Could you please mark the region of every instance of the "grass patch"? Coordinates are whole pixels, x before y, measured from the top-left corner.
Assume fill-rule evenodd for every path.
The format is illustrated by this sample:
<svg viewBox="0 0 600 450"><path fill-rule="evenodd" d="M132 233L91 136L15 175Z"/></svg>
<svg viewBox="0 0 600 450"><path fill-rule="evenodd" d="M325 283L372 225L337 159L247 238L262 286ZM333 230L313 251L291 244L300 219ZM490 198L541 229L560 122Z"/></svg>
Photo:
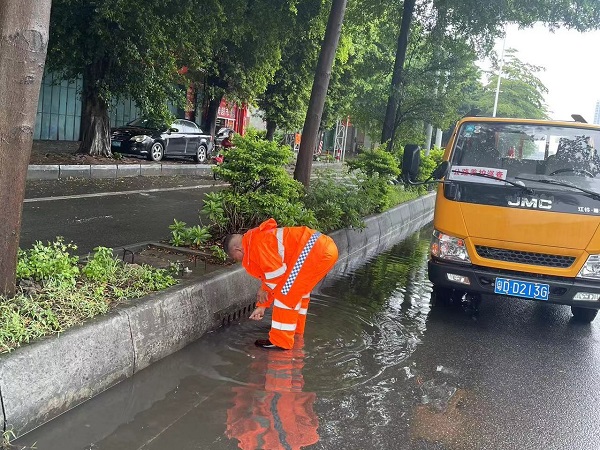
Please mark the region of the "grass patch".
<svg viewBox="0 0 600 450"><path fill-rule="evenodd" d="M31 250L19 252L17 271L19 290L16 296L9 298L0 297L0 353L8 352L21 345L51 334L59 333L105 312L126 300L139 298L152 292L164 289L178 283L168 271L144 265L125 264L114 258L111 250L103 247L96 248L94 255L85 263L80 262L78 257L69 253L77 248L71 244L65 244L59 237L56 241L47 245L37 242Z"/></svg>

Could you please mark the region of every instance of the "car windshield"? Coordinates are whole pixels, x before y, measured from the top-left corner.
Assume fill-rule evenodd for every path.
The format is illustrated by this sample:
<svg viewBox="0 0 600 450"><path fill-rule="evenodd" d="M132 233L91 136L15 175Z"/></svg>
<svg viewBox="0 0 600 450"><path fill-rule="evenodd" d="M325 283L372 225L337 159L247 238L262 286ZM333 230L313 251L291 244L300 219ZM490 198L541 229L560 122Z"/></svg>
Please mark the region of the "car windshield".
<svg viewBox="0 0 600 450"><path fill-rule="evenodd" d="M449 179L480 183L504 183L493 179L494 177L534 187L539 179L552 189L567 190L572 189L569 184L600 193L600 159L598 153L600 142L600 129L571 126L561 126L513 123L466 122L459 129L452 155ZM468 176L472 173L486 174L491 178ZM559 181L549 183L545 180Z"/></svg>
<svg viewBox="0 0 600 450"><path fill-rule="evenodd" d="M138 118L126 124L128 126L137 127L151 129L166 129L167 127L163 124L159 123L158 121L146 118Z"/></svg>

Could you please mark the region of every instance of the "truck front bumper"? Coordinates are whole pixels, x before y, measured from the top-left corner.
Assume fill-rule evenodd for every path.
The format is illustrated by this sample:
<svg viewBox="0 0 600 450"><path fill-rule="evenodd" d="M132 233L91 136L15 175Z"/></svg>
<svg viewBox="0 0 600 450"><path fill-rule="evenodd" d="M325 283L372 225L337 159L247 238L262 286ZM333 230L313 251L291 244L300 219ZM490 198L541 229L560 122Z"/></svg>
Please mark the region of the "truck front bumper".
<svg viewBox="0 0 600 450"><path fill-rule="evenodd" d="M600 294L600 282L577 278L560 277L535 274L524 272L508 271L481 266L454 264L431 258L428 263L428 275L430 280L434 285L477 294L500 295L494 293L496 278L507 278L527 282L549 284L549 297L548 302L552 303L600 309L600 301L588 300L575 300L574 298L578 293L595 294ZM452 281L460 278L463 282ZM470 284L464 284L467 278Z"/></svg>

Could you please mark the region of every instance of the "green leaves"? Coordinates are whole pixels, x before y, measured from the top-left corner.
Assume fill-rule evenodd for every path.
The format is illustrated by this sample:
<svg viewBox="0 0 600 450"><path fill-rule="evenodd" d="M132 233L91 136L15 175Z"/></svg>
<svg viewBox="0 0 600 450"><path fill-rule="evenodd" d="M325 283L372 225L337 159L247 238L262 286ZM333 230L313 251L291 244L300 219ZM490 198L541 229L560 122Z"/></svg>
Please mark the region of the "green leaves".
<svg viewBox="0 0 600 450"><path fill-rule="evenodd" d="M105 283L112 279L120 268L121 265L117 259L115 258L111 249L104 247L97 247L93 256L84 267L82 271L87 278L92 281Z"/></svg>
<svg viewBox="0 0 600 450"><path fill-rule="evenodd" d="M77 248L73 243L65 244L62 237L58 237L55 241L46 245L38 240L29 251L19 250L18 261L16 271L17 279L30 279L37 282L45 282L51 279L61 282L74 287L76 278L79 274L79 269L78 264L79 258L69 253Z"/></svg>
<svg viewBox="0 0 600 450"><path fill-rule="evenodd" d="M160 290L176 284L176 280L164 270L145 266L125 264L114 258L111 248L97 247L94 254L80 270L79 258L68 253L77 246L63 243L62 238L57 238L55 242L45 245L38 241L30 250L19 252L18 273L20 292L13 298L0 298L0 353L8 351L22 344L49 334L60 332L97 315L106 313L111 306L128 299L135 299L153 291Z"/></svg>
<svg viewBox="0 0 600 450"><path fill-rule="evenodd" d="M364 152L354 159L348 161L347 164L350 171L360 170L369 178L377 177L382 179L387 182L398 177L400 170L398 162L391 153L385 151L379 148L373 150Z"/></svg>
<svg viewBox="0 0 600 450"><path fill-rule="evenodd" d="M547 119L549 112L544 97L548 90L538 77L538 73L545 69L522 61L517 57L517 51L509 48L506 53L506 60L502 70L501 91L499 98L497 116L502 117L511 117L535 119ZM497 80L498 61L494 61L493 72L488 73L487 80L480 90L474 93L473 98L475 105L485 114L491 115L494 103Z"/></svg>
<svg viewBox="0 0 600 450"><path fill-rule="evenodd" d="M182 246L191 245L200 246L209 240L211 237L208 227L201 227L199 224L192 227L187 227L185 222L174 219L174 223L169 226L171 233L171 244L175 246ZM215 201L214 200L210 203L214 205Z"/></svg>
<svg viewBox="0 0 600 450"><path fill-rule="evenodd" d="M303 193L303 186L293 179L284 166L291 161L293 154L289 148L263 139L259 134L251 130L244 136L234 136L235 148L228 150L224 164L213 169L219 177L230 184L229 189L206 195L202 212L213 222L214 228L219 235L243 231L256 226L262 221L272 217L283 226L302 224L310 225L315 223L311 212L306 210L300 200Z"/></svg>

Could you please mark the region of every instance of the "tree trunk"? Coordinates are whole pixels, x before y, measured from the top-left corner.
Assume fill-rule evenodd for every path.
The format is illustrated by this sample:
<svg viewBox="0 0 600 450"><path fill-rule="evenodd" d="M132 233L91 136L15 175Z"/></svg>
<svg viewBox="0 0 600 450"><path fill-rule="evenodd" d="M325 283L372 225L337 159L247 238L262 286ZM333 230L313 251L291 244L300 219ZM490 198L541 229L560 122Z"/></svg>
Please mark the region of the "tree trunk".
<svg viewBox="0 0 600 450"><path fill-rule="evenodd" d="M204 125L204 131L210 135L215 136L216 130L216 122L218 114L218 110L223 96L219 96L210 99L208 106L208 110L206 116L206 121Z"/></svg>
<svg viewBox="0 0 600 450"><path fill-rule="evenodd" d="M322 117L325 100L331 75L332 68L341 32L347 0L333 0L325 34L320 53L303 130L295 171L294 178L302 183L305 187L309 187L313 155Z"/></svg>
<svg viewBox="0 0 600 450"><path fill-rule="evenodd" d="M83 79L83 106L81 123L82 137L78 152L95 156L112 157L110 135L110 122L108 104L100 96L96 88L96 80L101 79L102 73L101 64L94 64L85 71Z"/></svg>
<svg viewBox="0 0 600 450"><path fill-rule="evenodd" d="M0 192L0 291L0 295L12 296L15 291L15 279L25 185L33 138L39 95L47 48L51 0L25 1L0 1L0 106Z"/></svg>
<svg viewBox="0 0 600 450"><path fill-rule="evenodd" d="M275 132L277 128L277 124L275 121L271 120L267 120L266 123L266 139L269 141L273 141L274 139Z"/></svg>
<svg viewBox="0 0 600 450"><path fill-rule="evenodd" d="M400 30L398 40L397 49L392 80L383 127L381 142L389 141L388 148L391 149L395 135L396 125L396 113L399 103L403 72L403 68L406 56L410 27L416 0L404 0L403 12Z"/></svg>

